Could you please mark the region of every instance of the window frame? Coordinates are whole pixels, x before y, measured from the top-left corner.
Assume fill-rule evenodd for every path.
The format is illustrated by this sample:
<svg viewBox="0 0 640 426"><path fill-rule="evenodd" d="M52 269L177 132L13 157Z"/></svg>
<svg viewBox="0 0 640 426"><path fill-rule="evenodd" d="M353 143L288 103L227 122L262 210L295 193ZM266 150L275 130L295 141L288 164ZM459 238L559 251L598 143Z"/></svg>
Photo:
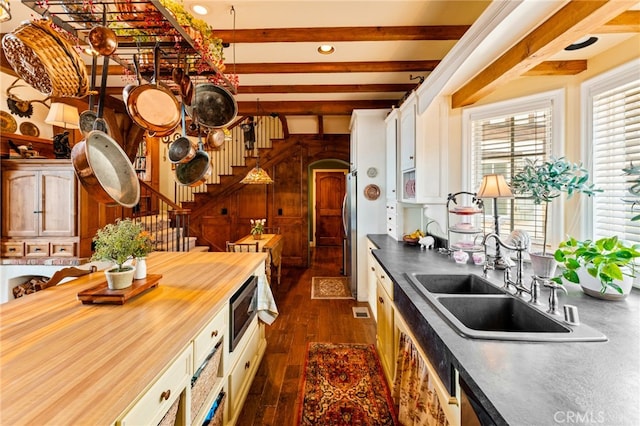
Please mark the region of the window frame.
<svg viewBox="0 0 640 426"><path fill-rule="evenodd" d="M465 191L476 192L478 188L471 188L472 184L471 168L472 164L472 121L503 115L516 115L521 111L546 107L551 104L551 150L550 155L560 157L564 155L566 127L565 122L566 109L564 88L553 90L493 103L463 108L462 113L462 184ZM549 204L549 223L548 242L552 247L562 241L565 229L564 218L565 197L560 197ZM508 184L510 177L506 177Z"/></svg>
<svg viewBox="0 0 640 426"><path fill-rule="evenodd" d="M593 160L594 156L593 151L594 147L593 142L593 98L601 93L615 88L627 83L633 79L640 79L640 58L636 58L626 63L604 72L584 81L580 84L581 106L580 112L581 122L581 153L582 157L587 159L584 164L587 169L593 176ZM581 232L585 239L592 239L594 235L594 206L592 197L582 197L583 209L586 213L582 223ZM636 278L636 284L640 283L640 279Z"/></svg>

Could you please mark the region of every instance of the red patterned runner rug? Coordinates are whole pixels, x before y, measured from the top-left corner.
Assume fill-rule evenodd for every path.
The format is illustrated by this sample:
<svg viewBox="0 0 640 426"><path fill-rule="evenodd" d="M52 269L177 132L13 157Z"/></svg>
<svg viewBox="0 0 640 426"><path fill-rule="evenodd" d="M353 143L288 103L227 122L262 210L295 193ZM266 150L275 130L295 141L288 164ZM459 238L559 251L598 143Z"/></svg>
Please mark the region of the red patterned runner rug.
<svg viewBox="0 0 640 426"><path fill-rule="evenodd" d="M304 371L302 398L299 419L299 425L366 425L377 426L398 424L391 397L374 345L370 344L335 344L310 342Z"/></svg>

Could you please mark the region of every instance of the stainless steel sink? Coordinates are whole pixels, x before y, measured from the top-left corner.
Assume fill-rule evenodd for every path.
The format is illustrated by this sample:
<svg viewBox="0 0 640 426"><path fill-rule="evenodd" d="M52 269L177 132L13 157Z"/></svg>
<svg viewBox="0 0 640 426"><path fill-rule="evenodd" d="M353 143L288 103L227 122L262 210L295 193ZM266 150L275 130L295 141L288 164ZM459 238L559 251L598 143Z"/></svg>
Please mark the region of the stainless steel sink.
<svg viewBox="0 0 640 426"><path fill-rule="evenodd" d="M459 275L439 275L417 274L412 274L416 281L420 283L428 291L432 293L463 294L503 294L505 293L492 284L487 280L473 274Z"/></svg>
<svg viewBox="0 0 640 426"><path fill-rule="evenodd" d="M555 317L546 313L521 299L503 291L488 281L474 274L462 275L450 275L405 274L412 285L458 333L468 338L536 342L603 341L608 340L602 333L584 324L570 325Z"/></svg>

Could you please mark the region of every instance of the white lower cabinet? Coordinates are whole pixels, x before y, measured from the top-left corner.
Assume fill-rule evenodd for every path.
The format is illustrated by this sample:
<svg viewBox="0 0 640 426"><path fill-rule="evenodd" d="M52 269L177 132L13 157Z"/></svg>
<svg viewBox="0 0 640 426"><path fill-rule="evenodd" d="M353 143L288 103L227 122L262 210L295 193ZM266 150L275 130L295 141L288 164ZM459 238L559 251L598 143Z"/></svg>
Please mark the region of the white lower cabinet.
<svg viewBox="0 0 640 426"><path fill-rule="evenodd" d="M238 356L235 359L228 376L228 403L227 420L225 423L235 424L236 420L245 401L251 384L265 350L266 344L264 338L264 325L255 318L247 330L243 339L233 352L238 352Z"/></svg>
<svg viewBox="0 0 640 426"><path fill-rule="evenodd" d="M155 382L150 387L126 414L119 423L122 426L150 424L154 425L159 423L175 402L179 397L181 400L181 404L184 408L188 398L188 388L193 373L192 370L193 354L192 345L189 345L169 366ZM176 424L186 424L186 419L184 417L180 419L176 419ZM183 409L178 411L182 413L187 411Z"/></svg>

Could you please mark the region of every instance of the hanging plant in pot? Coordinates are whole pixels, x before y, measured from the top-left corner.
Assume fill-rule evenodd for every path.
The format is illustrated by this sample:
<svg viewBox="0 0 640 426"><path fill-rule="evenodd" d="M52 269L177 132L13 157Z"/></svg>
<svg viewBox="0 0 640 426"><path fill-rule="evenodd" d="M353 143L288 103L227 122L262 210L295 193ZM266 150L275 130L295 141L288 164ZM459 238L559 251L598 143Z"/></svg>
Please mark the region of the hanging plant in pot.
<svg viewBox="0 0 640 426"><path fill-rule="evenodd" d="M115 262L115 267L105 271L105 275L109 289L123 289L131 286L134 277L135 269L132 265L124 265L127 260L146 251L147 241L151 239L144 231L142 225L127 218L123 220L118 219L116 223L110 224L99 230L93 240L95 244L95 252L90 260L103 260Z"/></svg>
<svg viewBox="0 0 640 426"><path fill-rule="evenodd" d="M563 157L557 158L553 157L541 163L527 159L523 168L512 177L511 186L514 193L525 195L532 199L535 205L544 205L543 243L542 252L529 253L535 275L543 278L553 277L557 263L553 255L547 253L548 213L548 205L563 193L569 198L576 193L582 193L590 196L602 191L594 188L593 184L589 182L588 171L579 164L571 163Z"/></svg>
<svg viewBox="0 0 640 426"><path fill-rule="evenodd" d="M560 244L554 255L555 259L565 267L562 276L552 279L558 284L562 284L562 279L581 285L584 292L591 296L608 300L620 300L626 298L631 289L640 254L640 244L633 245L626 245L616 236L594 240L579 241L571 237Z"/></svg>

